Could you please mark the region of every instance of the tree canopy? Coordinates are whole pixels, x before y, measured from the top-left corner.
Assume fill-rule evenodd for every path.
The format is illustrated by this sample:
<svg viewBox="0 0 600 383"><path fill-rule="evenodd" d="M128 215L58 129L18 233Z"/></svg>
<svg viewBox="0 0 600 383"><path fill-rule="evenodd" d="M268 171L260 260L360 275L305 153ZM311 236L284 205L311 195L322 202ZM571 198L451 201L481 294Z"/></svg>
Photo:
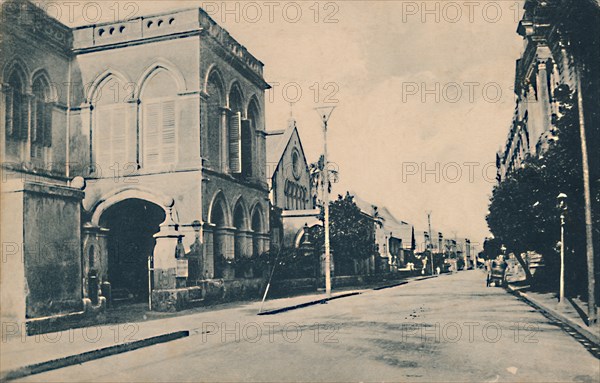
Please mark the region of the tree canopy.
<svg viewBox="0 0 600 383"><path fill-rule="evenodd" d="M567 285L574 292L584 293L585 278L577 274L586 269L585 256L585 233L582 162L578 112L575 93L564 84L555 90L555 97L559 102L559 115L554 117L554 130L547 149L540 155L526 157L520 167L509 173L506 178L494 188L490 203L487 219L488 225L495 238L507 247L508 251L514 253L523 265L523 259L519 256L526 251L534 251L542 255L545 263L544 272L535 276L536 282L543 283L554 283L557 279L559 263L560 213L557 202L557 196L561 193L566 193L568 210L566 214L565 244ZM593 181L592 190L595 227L598 227L599 184ZM597 143L588 142L588 148L598 148Z"/></svg>

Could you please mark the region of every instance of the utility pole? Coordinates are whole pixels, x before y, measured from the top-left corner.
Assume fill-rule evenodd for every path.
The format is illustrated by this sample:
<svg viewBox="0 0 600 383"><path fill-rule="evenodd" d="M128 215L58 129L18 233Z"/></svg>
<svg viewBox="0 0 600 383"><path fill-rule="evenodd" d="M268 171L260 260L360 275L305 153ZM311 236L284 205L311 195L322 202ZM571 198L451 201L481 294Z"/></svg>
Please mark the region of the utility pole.
<svg viewBox="0 0 600 383"><path fill-rule="evenodd" d="M584 117L581 78L582 64L578 64L576 70L577 92L578 109L579 113L580 137L582 154L583 182L584 189L585 211L586 241L587 274L588 282L588 325L591 326L595 324L597 320L597 314L595 298L595 277L594 258L593 239L592 222L591 199L588 156Z"/></svg>
<svg viewBox="0 0 600 383"><path fill-rule="evenodd" d="M565 242L564 229L565 223L566 201L567 195L561 192L557 197L559 205L560 211L560 269L559 294L559 302L564 304L564 288L565 282L564 278L565 256Z"/></svg>
<svg viewBox="0 0 600 383"><path fill-rule="evenodd" d="M431 271L432 275L434 275L433 262L433 244L432 240L431 223L431 211L427 211L429 212L426 212L428 219L428 225L429 241L429 245L431 261Z"/></svg>
<svg viewBox="0 0 600 383"><path fill-rule="evenodd" d="M324 107L315 108L319 114L322 122L324 147L323 150L323 167L321 184L322 196L324 207L325 254L325 288L327 297L331 297L331 266L330 243L329 220L329 178L328 171L327 148L327 129L328 121L335 107L336 106Z"/></svg>

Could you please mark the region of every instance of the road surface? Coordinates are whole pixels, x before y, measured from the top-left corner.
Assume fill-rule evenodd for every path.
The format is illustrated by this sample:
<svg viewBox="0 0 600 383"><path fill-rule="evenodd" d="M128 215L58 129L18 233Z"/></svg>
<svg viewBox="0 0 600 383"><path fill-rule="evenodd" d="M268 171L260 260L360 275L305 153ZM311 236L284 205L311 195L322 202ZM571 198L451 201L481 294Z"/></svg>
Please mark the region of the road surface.
<svg viewBox="0 0 600 383"><path fill-rule="evenodd" d="M257 316L257 303L187 317L195 326L190 337L26 378L21 381L68 382L100 381L105 382L163 382L214 381L291 382L303 381L330 382L387 381L562 382L600 382L600 362L576 340L529 306L500 288L485 288L485 275L479 271L466 271L336 300L331 302L268 316Z"/></svg>

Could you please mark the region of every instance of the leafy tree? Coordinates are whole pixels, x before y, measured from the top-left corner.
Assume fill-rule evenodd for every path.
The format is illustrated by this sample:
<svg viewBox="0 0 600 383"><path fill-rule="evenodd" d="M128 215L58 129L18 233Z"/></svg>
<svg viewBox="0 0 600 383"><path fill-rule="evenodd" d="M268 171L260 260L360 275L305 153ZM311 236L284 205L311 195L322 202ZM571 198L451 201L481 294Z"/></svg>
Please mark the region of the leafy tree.
<svg viewBox="0 0 600 383"><path fill-rule="evenodd" d="M322 154L318 161L309 165L309 169L311 189L313 190L313 194L316 195L321 188L325 186L324 182L325 164L324 156ZM328 172L327 189L330 194L332 187L332 183L336 183L339 175L337 170L333 169L330 166L327 168Z"/></svg>
<svg viewBox="0 0 600 383"><path fill-rule="evenodd" d="M585 231L583 189L581 158L581 144L579 132L579 117L576 100L576 94L563 84L555 92L555 97L559 102L559 116L555 116L553 121L555 128L547 150L537 157L530 156L524 160L521 167L513 171L494 189L487 218L488 225L497 240L506 245L507 249L513 253L524 268L530 281L540 284L556 284L559 270L560 211L557 206L557 194L562 193L567 194L568 211L566 216L565 247L567 287L573 293L585 293L585 279L578 275L586 268L585 257ZM520 254L527 251L534 251L543 255L545 267L543 272L535 275L535 282ZM598 229L598 182L592 184L592 195L596 197L593 207L595 226ZM590 141L587 146L591 148L598 147L598 142ZM590 170L596 171L594 164L590 163ZM591 137L598 137L592 133Z"/></svg>
<svg viewBox="0 0 600 383"><path fill-rule="evenodd" d="M347 192L345 196L338 195L337 200L330 202L329 208L330 236L330 244L337 262L349 262L355 260L367 259L375 253L374 228L375 221L371 218L365 215L358 207L354 201L353 197ZM316 227L311 240L316 246L317 249L322 248L324 244L324 232L322 227ZM324 222L324 209L322 208L318 219Z"/></svg>
<svg viewBox="0 0 600 383"><path fill-rule="evenodd" d="M486 238L483 245L483 250L480 254L480 258L481 257L487 260L496 258L499 254L503 253L501 249L502 245L501 241L496 238Z"/></svg>

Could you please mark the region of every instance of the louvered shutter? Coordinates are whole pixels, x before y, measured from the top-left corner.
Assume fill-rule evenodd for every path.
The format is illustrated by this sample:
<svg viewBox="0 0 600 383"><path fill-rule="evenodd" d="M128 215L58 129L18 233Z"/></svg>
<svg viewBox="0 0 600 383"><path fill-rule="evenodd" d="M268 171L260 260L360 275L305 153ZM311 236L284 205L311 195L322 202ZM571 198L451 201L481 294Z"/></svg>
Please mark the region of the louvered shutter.
<svg viewBox="0 0 600 383"><path fill-rule="evenodd" d="M112 116L111 127L111 165L117 163L120 169L124 169L127 156L126 123L126 105L114 105Z"/></svg>
<svg viewBox="0 0 600 383"><path fill-rule="evenodd" d="M15 92L14 103L14 111L13 120L15 137L23 141L27 141L29 119L28 110L29 109L28 104L27 98L22 96L19 92Z"/></svg>
<svg viewBox="0 0 600 383"><path fill-rule="evenodd" d="M144 166L154 166L159 164L160 158L160 151L161 119L161 102L151 102L146 105L144 109L145 113L144 124L144 143L143 141L144 149Z"/></svg>
<svg viewBox="0 0 600 383"><path fill-rule="evenodd" d="M43 145L46 147L52 147L52 125L53 103L44 103L44 111L43 122L44 120L43 130L44 134L43 139Z"/></svg>
<svg viewBox="0 0 600 383"><path fill-rule="evenodd" d="M242 173L246 176L252 176L252 131L251 124L249 120L243 120L242 123L241 151Z"/></svg>
<svg viewBox="0 0 600 383"><path fill-rule="evenodd" d="M14 95L15 91L9 88L6 98L6 114L5 118L6 126L6 131L5 133L7 138L12 138L14 133L14 118L13 114L14 110Z"/></svg>
<svg viewBox="0 0 600 383"><path fill-rule="evenodd" d="M162 104L162 145L161 149L162 155L162 164L174 164L176 161L176 114L175 101L171 100L169 101L164 101Z"/></svg>
<svg viewBox="0 0 600 383"><path fill-rule="evenodd" d="M43 108L43 104L36 98L32 103L32 109L31 113L32 117L31 132L30 131L31 138L31 142L36 145L41 138L41 135L38 133L42 133L41 129L40 129L43 122L43 117L44 113Z"/></svg>
<svg viewBox="0 0 600 383"><path fill-rule="evenodd" d="M229 122L229 165L231 173L241 173L241 155L240 151L241 147L241 112L236 112L231 115Z"/></svg>
<svg viewBox="0 0 600 383"><path fill-rule="evenodd" d="M100 172L107 172L110 165L111 157L112 124L113 122L113 110L110 108L97 108L95 114L96 114L95 119L96 125L94 129L96 143L95 158L96 163L100 168Z"/></svg>

